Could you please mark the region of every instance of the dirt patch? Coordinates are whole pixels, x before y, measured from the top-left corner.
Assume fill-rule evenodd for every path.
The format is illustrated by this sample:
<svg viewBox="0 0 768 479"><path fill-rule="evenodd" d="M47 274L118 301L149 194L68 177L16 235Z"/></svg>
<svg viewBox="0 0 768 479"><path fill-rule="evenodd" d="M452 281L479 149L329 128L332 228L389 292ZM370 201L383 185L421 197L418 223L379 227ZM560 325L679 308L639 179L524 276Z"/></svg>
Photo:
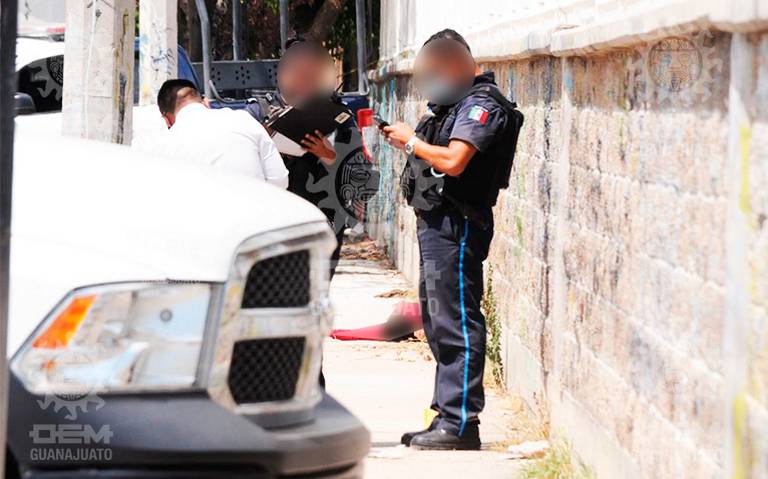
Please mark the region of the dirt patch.
<svg viewBox="0 0 768 479"><path fill-rule="evenodd" d="M412 290L406 289L397 288L386 292L375 295L376 298L414 298L416 295Z"/></svg>
<svg viewBox="0 0 768 479"><path fill-rule="evenodd" d="M413 338L395 342L373 342L369 341L361 342L347 342L353 351L364 352L372 357L393 359L397 361L415 362L420 361L432 362L433 358L428 345Z"/></svg>
<svg viewBox="0 0 768 479"><path fill-rule="evenodd" d="M549 438L548 425L541 421L521 396L511 395L508 391L498 386L492 381L488 381L488 374L486 374L485 388L487 397L494 396L499 399L495 402L496 408L500 412L505 425L506 436L505 440L496 442L491 445L492 450L505 452L510 445L518 444L528 441L535 441Z"/></svg>
<svg viewBox="0 0 768 479"><path fill-rule="evenodd" d="M341 258L348 260L366 260L380 262L389 263L389 260L384 249L376 245L374 241L366 237L367 238L352 242L343 244L341 252Z"/></svg>

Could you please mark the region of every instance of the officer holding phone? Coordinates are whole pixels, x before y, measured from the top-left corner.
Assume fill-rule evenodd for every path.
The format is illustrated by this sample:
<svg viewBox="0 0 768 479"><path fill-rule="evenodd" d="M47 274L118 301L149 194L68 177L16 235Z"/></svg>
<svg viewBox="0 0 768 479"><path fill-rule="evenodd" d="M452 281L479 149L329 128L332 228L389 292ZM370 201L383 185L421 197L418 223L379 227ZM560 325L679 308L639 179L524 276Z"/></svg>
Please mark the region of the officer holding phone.
<svg viewBox="0 0 768 479"><path fill-rule="evenodd" d="M497 88L492 72L481 74L463 37L453 30L442 30L427 40L417 57L415 67L416 86L428 100L432 114L424 117L415 130L404 123L381 126L389 144L405 151L410 158L401 179L406 198L417 214L420 252L420 300L425 333L437 364L434 395L431 406L438 415L427 430L403 434L402 443L420 449L480 449L479 415L484 406L483 376L486 342L486 324L480 306L483 290L483 262L487 256L493 233L493 208L500 189L507 186L522 116Z"/></svg>

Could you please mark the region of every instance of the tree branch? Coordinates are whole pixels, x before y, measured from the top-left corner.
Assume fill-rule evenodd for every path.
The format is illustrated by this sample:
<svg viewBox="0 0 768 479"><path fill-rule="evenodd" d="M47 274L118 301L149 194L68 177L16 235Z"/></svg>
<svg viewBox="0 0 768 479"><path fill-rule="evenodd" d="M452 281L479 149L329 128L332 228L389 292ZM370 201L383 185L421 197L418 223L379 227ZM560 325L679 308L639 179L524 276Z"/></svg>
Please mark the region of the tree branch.
<svg viewBox="0 0 768 479"><path fill-rule="evenodd" d="M310 28L306 33L306 38L319 42L323 42L327 40L335 23L341 12L345 0L325 0L319 11L316 15Z"/></svg>

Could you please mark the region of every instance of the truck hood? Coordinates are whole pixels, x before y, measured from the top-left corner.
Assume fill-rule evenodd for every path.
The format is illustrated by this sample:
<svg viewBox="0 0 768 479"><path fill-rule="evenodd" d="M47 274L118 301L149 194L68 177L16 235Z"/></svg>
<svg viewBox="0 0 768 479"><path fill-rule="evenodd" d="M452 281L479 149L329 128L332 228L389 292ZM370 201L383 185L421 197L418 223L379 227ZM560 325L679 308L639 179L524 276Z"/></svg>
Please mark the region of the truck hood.
<svg viewBox="0 0 768 479"><path fill-rule="evenodd" d="M263 232L311 222L326 221L324 215L314 206L294 195L257 180L228 175L215 170L171 163L121 146L89 141L46 136L44 141L28 130L17 135L14 170L11 260L11 295L8 352L13 353L52 308L72 289L87 285L121 281L175 279L179 280L224 281L237 246L247 238Z"/></svg>
<svg viewBox="0 0 768 479"><path fill-rule="evenodd" d="M43 59L65 54L64 53L65 45L64 41L57 41L46 38L29 38L17 37L16 56L16 61L15 68L17 72L22 68L33 62Z"/></svg>

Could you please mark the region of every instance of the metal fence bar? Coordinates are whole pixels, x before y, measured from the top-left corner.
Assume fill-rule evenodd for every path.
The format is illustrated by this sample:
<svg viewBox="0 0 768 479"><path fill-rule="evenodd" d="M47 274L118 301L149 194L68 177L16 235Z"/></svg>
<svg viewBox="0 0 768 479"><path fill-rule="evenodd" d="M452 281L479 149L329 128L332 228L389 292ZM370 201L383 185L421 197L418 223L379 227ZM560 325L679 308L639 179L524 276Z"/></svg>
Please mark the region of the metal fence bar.
<svg viewBox="0 0 768 479"><path fill-rule="evenodd" d="M242 0L233 0L232 9L232 19L233 59L237 61L242 60L244 48L243 21L244 6Z"/></svg>
<svg viewBox="0 0 768 479"><path fill-rule="evenodd" d="M286 42L288 40L289 30L289 19L288 0L280 0L279 4L280 26L281 51L284 51Z"/></svg>
<svg viewBox="0 0 768 479"><path fill-rule="evenodd" d="M365 0L356 0L356 32L357 54L357 63L358 81L357 88L358 92L368 94L367 83L367 45L366 38L367 34L365 8Z"/></svg>
<svg viewBox="0 0 768 479"><path fill-rule="evenodd" d="M201 26L202 48L202 53L204 68L204 92L206 97L210 99L213 98L213 93L210 84L211 79L210 76L212 59L211 44L211 34L210 21L205 0L195 0Z"/></svg>

